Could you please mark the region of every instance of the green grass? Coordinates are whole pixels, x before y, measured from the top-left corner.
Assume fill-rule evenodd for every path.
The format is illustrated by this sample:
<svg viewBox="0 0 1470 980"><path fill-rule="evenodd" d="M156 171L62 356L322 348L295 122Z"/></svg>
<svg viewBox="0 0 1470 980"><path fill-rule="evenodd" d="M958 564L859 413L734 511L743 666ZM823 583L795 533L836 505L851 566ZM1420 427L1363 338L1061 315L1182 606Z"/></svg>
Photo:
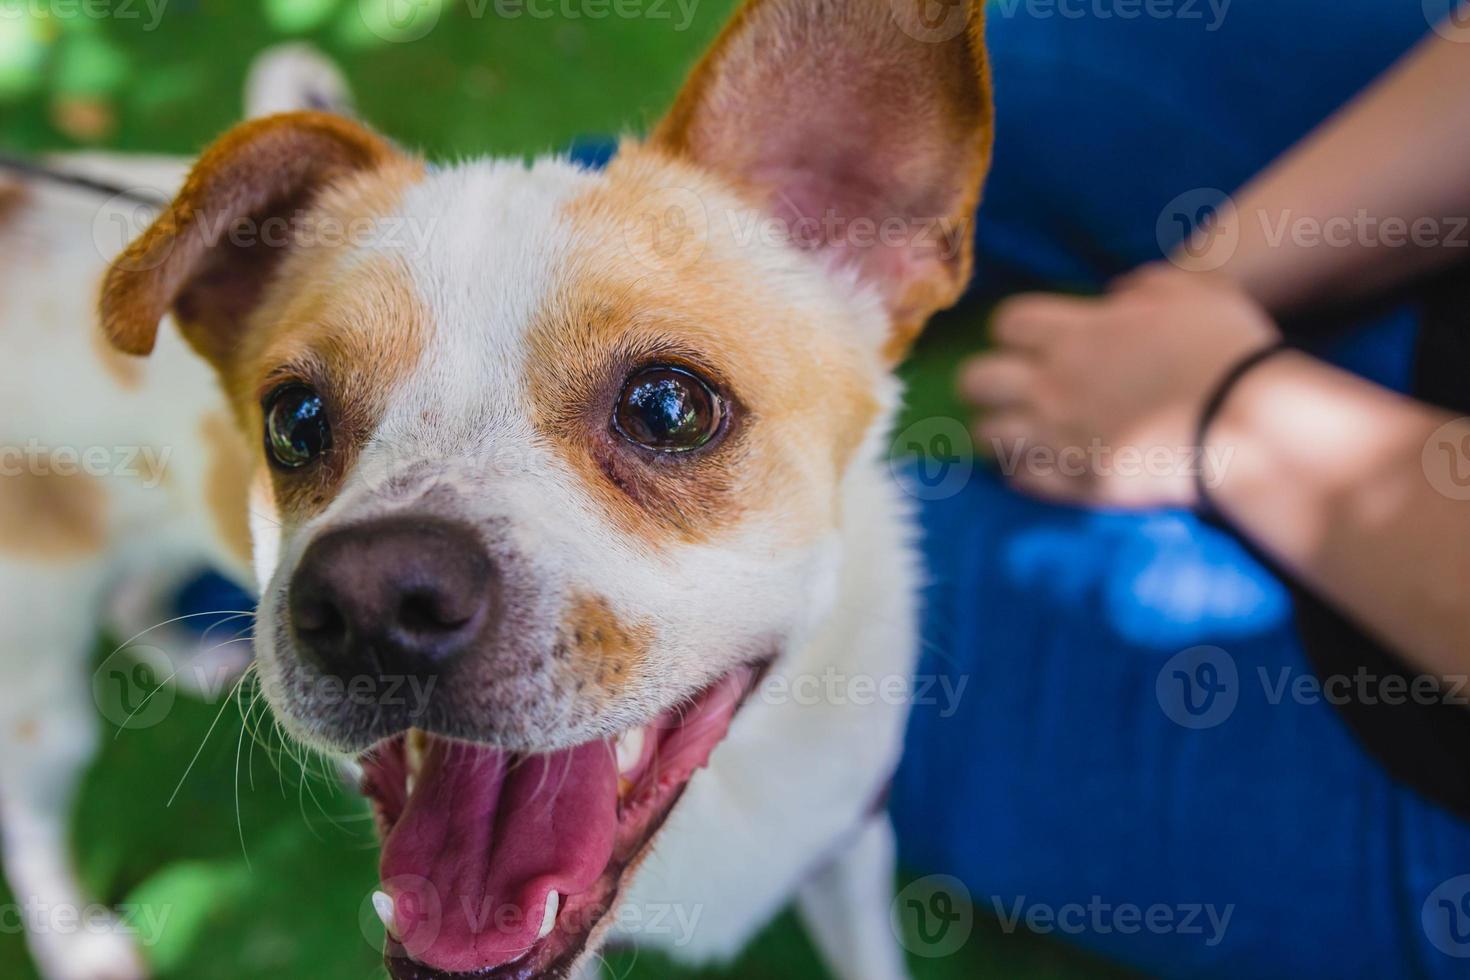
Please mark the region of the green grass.
<svg viewBox="0 0 1470 980"><path fill-rule="evenodd" d="M399 140L441 158L483 153L530 154L562 146L578 135L640 130L667 104L683 73L726 18L734 0L698 2L687 26L675 1L663 5L671 19L497 18L493 2L445 4L433 29L412 44L386 41L367 28L362 12L381 0L266 0L257 6L223 0L172 0L153 30L143 0L129 0L136 17L0 18L0 148L29 151L98 146L153 152L194 153L237 118L244 69L258 49L287 39L308 39L337 59L351 79L363 117ZM375 850L362 805L330 779L249 738L236 708L179 699L162 723L135 731L106 727L105 748L85 784L74 834L81 867L94 896L144 906L167 917L148 955L162 978L360 980L379 976L380 928L363 903L375 882ZM1002 933L995 922L982 919L967 944L953 956L912 961L920 980L984 977L1083 980L1124 975L1045 939ZM975 314L949 316L904 371L913 385L908 418L961 417L948 380L956 357L975 346L980 332ZM705 974L783 980L821 976L816 956L790 913L776 921L730 970ZM617 954L611 960L618 976L649 978L683 975L652 955ZM0 930L0 977L31 977L20 935Z"/></svg>
<svg viewBox="0 0 1470 980"><path fill-rule="evenodd" d="M314 761L306 767L282 750L261 710L249 710L253 723L246 729L237 699L205 703L180 696L157 724L123 730L104 722L104 748L84 784L74 835L81 872L94 897L140 912L139 924L158 923L157 938L145 951L162 980L260 980L362 980L380 977L381 929L366 902L376 883L374 841L364 804ZM992 977L1008 980L1105 980L1129 976L1039 936L1002 933L998 923L979 915L968 941L952 956L911 959L916 980ZM741 959L724 970L681 972L653 953L619 952L610 957L609 974L630 980L678 977L813 980L823 970L794 915L788 912L767 928ZM0 977L32 980L20 935L0 930ZM910 930L911 948L926 948Z"/></svg>
<svg viewBox="0 0 1470 980"><path fill-rule="evenodd" d="M442 158L488 152L528 154L561 147L574 136L641 130L668 101L683 73L732 10L732 0L702 0L686 27L674 0L658 3L670 19L495 17L496 8L515 9L504 0L446 3L432 31L413 43L386 42L366 27L362 10L391 0L269 0L258 6L229 0L171 0L154 31L138 19L0 19L0 142L8 148L45 149L93 144L148 151L195 152L238 118L245 68L260 49L285 40L306 39L330 54L350 77L363 117L394 138ZM436 9L438 0L422 0L423 9ZM139 10L145 0L126 0Z"/></svg>

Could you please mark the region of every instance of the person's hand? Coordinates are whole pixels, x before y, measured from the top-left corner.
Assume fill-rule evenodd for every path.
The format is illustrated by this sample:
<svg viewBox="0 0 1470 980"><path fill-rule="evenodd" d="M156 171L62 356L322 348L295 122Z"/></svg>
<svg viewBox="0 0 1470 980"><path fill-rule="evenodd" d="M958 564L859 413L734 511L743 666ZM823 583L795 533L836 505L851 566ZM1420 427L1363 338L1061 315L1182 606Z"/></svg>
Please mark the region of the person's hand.
<svg viewBox="0 0 1470 980"><path fill-rule="evenodd" d="M993 326L996 350L968 360L960 375L961 394L982 412L974 429L981 452L993 452L1004 474L1020 489L1053 499L1110 506L1195 505L1197 466L1206 465L1206 475L1223 463L1193 445L1200 413L1215 386L1238 360L1278 339L1278 330L1263 309L1227 280L1156 265L1118 281L1108 295L1094 299L1035 293L1009 299L997 310Z"/></svg>

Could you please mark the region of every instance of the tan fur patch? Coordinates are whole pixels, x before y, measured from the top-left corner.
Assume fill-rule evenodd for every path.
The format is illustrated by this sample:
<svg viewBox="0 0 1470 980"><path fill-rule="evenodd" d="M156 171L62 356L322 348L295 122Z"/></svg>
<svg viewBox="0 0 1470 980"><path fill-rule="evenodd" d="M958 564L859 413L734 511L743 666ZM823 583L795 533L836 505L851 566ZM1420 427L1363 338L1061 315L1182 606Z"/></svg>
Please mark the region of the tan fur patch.
<svg viewBox="0 0 1470 980"><path fill-rule="evenodd" d="M45 467L0 477L0 555L43 561L72 561L100 552L106 542L106 493L98 478L80 472L56 471Z"/></svg>
<svg viewBox="0 0 1470 980"><path fill-rule="evenodd" d="M286 519L310 516L328 503L382 411L391 383L413 369L424 341L424 319L404 264L382 227L374 224L397 204L405 187L423 176L423 165L356 123L328 113L300 112L267 117L237 126L205 151L170 208L114 261L105 278L100 303L102 331L118 349L137 356L151 352L160 319L171 309L187 342L216 367L247 445L263 445L261 398L280 383L295 381L312 385L324 396L334 428L332 450L319 462L289 475L274 471L274 506ZM237 460L216 461L211 492L222 531L237 551L243 546L241 494L249 483ZM208 434L223 445L222 429Z"/></svg>
<svg viewBox="0 0 1470 980"><path fill-rule="evenodd" d="M170 472L167 464L168 454L162 449L154 446L151 451L145 451L138 462L139 470L136 477L145 487L156 488L167 484L170 480Z"/></svg>
<svg viewBox="0 0 1470 980"><path fill-rule="evenodd" d="M119 349L138 356L152 352L161 318L194 288L202 285L217 294L200 302L189 318L215 335L206 337L198 331L190 340L216 358L234 345L229 333L239 303L259 285L260 272L280 256L284 249L267 247L230 249L217 240L241 222L255 222L254 236L261 236L267 218L308 201L315 191L349 175L388 166L404 157L385 140L354 122L329 113L299 112L265 117L237 126L216 142L201 156L169 209L115 259L105 275L100 301L100 320L106 334ZM222 259L230 268L224 276L211 266Z"/></svg>
<svg viewBox="0 0 1470 980"><path fill-rule="evenodd" d="M0 179L0 225L16 214L27 200L28 195L25 187L21 184Z"/></svg>
<svg viewBox="0 0 1470 980"><path fill-rule="evenodd" d="M251 445L263 445L261 399L282 383L296 380L313 386L324 399L332 427L332 448L323 460L298 472L271 471L277 504L285 520L304 520L326 508L355 462L358 449L375 429L395 388L418 366L430 332L429 314L416 294L405 260L389 251L366 253L348 248L322 247L297 250L283 264L249 328L233 363L225 368L223 377L238 415L251 431ZM364 175L333 189L311 213L319 219L341 221L377 217L391 211L410 182L422 176L416 164Z"/></svg>
<svg viewBox="0 0 1470 980"><path fill-rule="evenodd" d="M662 267L637 260L651 243L633 241L661 187L678 185L704 201L738 203L708 177L653 153L626 145L607 171L607 180L567 206L566 215L580 248L565 271L566 292L547 304L530 332L527 371L533 423L555 444L620 528L652 544L713 541L754 513L777 522L795 545L831 527L839 477L879 409L871 391L881 368L837 322L840 312L808 300L804 307L747 283L756 270L725 242L712 238ZM613 405L630 370L651 363L674 363L700 373L729 395L731 417L726 437L717 446L676 458L653 459L626 444L608 428Z"/></svg>
<svg viewBox="0 0 1470 980"><path fill-rule="evenodd" d="M883 290L894 326L884 354L897 363L933 313L954 303L967 285L971 268L973 221L982 181L990 162L993 119L982 0L945 4L908 0L873 3L848 0L746 0L687 79L671 109L649 138L650 145L709 168L773 213L793 209L803 217L875 219L904 218L914 222L904 249L849 248ZM811 188L791 194L789 186L804 170L825 174L829 185L819 202L809 199Z"/></svg>
<svg viewBox="0 0 1470 980"><path fill-rule="evenodd" d="M305 216L305 221L333 231L301 238L306 243L283 256L228 356L215 360L238 427L233 443L242 444L271 487L274 509L282 520L304 520L326 508L355 460L357 449L375 428L395 384L410 374L418 362L428 334L428 316L415 294L405 262L390 249L371 253L352 246L372 243L370 232L365 239L334 231L362 225L393 211L406 188L423 176L422 162L398 157L376 169L341 179L321 195ZM269 466L263 454L264 424L261 401L274 388L290 380L310 384L324 397L333 429L333 447L323 460L300 471L282 472ZM249 542L230 513L248 521L248 508L242 504L250 480L228 484L241 474L238 462L220 463L221 477L216 516L232 545Z"/></svg>
<svg viewBox="0 0 1470 980"><path fill-rule="evenodd" d="M211 413L202 421L201 434L209 458L204 487L206 502L217 532L232 555L248 566L252 555L252 544L249 523L249 488L256 462L235 425L222 413Z"/></svg>
<svg viewBox="0 0 1470 980"><path fill-rule="evenodd" d="M143 381L146 362L140 358L125 354L114 347L111 341L98 324L91 331L93 350L104 370L119 388L130 391L138 389Z"/></svg>
<svg viewBox="0 0 1470 980"><path fill-rule="evenodd" d="M604 597L578 593L572 597L560 627L559 644L574 657L590 679L605 691L616 691L629 681L645 658L653 637L650 629L642 624L628 625L621 620Z"/></svg>

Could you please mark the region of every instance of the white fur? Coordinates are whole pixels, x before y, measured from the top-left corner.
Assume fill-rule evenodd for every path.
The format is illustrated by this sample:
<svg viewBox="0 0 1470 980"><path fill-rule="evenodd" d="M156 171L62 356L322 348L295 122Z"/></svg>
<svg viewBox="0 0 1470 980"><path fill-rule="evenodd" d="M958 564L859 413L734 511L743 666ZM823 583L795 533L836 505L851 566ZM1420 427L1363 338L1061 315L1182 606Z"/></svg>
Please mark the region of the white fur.
<svg viewBox="0 0 1470 980"><path fill-rule="evenodd" d="M576 273L568 259L586 244L565 205L607 178L549 159L531 166L478 162L433 173L403 197L400 215L433 232L400 256L432 327L422 365L400 388L344 487L324 513L300 526L280 528L260 500L253 518L256 574L263 587L257 646L265 692L288 725L308 739L315 731L283 679L294 657L277 628L289 579L306 546L320 531L387 511L418 508L428 486L451 487L456 516L502 533L552 620L569 590L603 595L619 615L655 624L657 637L646 670L600 721L609 731L643 722L734 667L754 637L779 637L779 658L704 770L695 775L630 887L613 934L693 962L729 958L798 893L827 959L843 978L894 980L903 965L886 927L892 853L878 802L899 755L905 700L852 696L851 683L908 682L914 662L916 569L904 499L882 465L882 451L899 390L879 364L884 322L874 297L795 250L762 240L736 241L743 205L710 191L712 253L743 266L777 306L807 313L863 371L880 409L831 500L834 529L795 547L779 516L748 521L715 544L686 544L657 553L612 523L529 419L525 375L528 329ZM22 892L80 903L56 828L63 826L75 773L88 757L94 730L80 677L94 616L119 574L152 561L183 568L200 556L224 557L200 502L205 448L199 444L200 419L223 406L209 372L166 325L140 392L123 392L99 369L96 353L75 325L91 322L91 296L75 283L94 280L103 258L88 241L90 202L46 190L19 233L50 241L19 307L6 312L30 357L0 361L0 387L20 392L25 409L0 440L38 436L61 444L164 443L175 452L168 491L112 487L114 554L48 575L28 565L0 565L0 617L29 625L20 646L0 652L0 665L30 686L12 687L0 712L51 704L57 723L39 747L0 746L0 800L12 883ZM51 980L137 974L95 972L92 952L36 938L35 949ZM847 695L813 700L780 691L835 675ZM660 908L683 916L690 929L651 929L647 923ZM793 483L814 479L821 465L795 449ZM389 474L432 474L389 495ZM545 728L547 748L578 733Z"/></svg>
<svg viewBox="0 0 1470 980"><path fill-rule="evenodd" d="M95 320L93 291L77 284L97 281L106 258L92 243L96 196L73 190L37 186L23 212L0 233L6 255L25 257L7 263L4 326L8 350L26 355L0 357L0 387L11 395L19 411L0 416L0 446L77 450L103 446L119 468L129 452L147 447L168 451L167 482L149 489L138 477L104 475L110 548L104 555L57 563L0 558L0 623L6 624L0 660L7 682L0 690L0 824L7 877L19 903L82 910L88 906L73 872L66 841L76 784L95 749L99 725L87 668L99 624L109 617L109 597L145 578L152 592L178 585L193 569L227 564L204 506L201 419L224 404L208 371L171 331L145 368L143 387L127 393L105 372L86 326ZM123 980L144 974L124 932L98 933L33 933L28 937L38 966L49 980ZM182 177L183 164L94 159L84 162L89 172L169 192ZM153 608L144 606L116 625L128 635L152 624ZM178 652L178 634L155 632L139 642Z"/></svg>
<svg viewBox="0 0 1470 980"><path fill-rule="evenodd" d="M613 528L560 457L541 442L528 416L523 369L527 329L562 287L563 257L578 245L558 216L564 204L603 179L554 160L526 167L510 163L472 163L436 173L407 193L401 211L436 232L409 260L416 291L432 315L433 337L419 371L399 389L352 479L324 514L301 528L287 528L262 604L258 647L265 690L293 730L309 739L313 728L297 718L277 673L295 655L273 640L291 575L307 543L322 530L421 505L414 493L384 500L388 472L430 467L433 485L457 487L455 516L480 524L508 518L515 545L534 556L538 591L554 597L570 584L608 596L620 612L658 622L660 640L639 700L614 726L639 724L670 704L668 690L689 691L730 669L732 652L721 641L767 631L789 639L769 678L739 715L705 771L696 774L636 876L612 935L694 962L728 959L809 881L804 910L819 917L815 935L843 978L891 978L902 974L902 960L887 924L893 860L878 800L898 759L907 706L904 699L783 696L782 687L834 676L846 682L908 683L917 647L914 600L917 578L907 508L882 459L898 391L892 378L874 366L870 380L882 410L840 486L840 529L801 549L786 546L779 527L754 524L714 546L688 546L657 554ZM714 212L711 250L736 253L752 267L751 281L778 282L789 295L851 311L836 319L857 343L877 347L883 336L871 299L842 277L830 278L810 257L756 241L721 240L718 229L743 227L720 217L741 205L714 195L704 202ZM856 958L833 922L857 915L865 949L884 952ZM651 918L679 919L693 929L650 928ZM557 732L547 730L546 748L557 745Z"/></svg>
<svg viewBox="0 0 1470 980"><path fill-rule="evenodd" d="M86 911L91 907L76 878L67 841L77 782L96 749L99 724L88 665L100 624L127 639L142 631L134 646L157 671L188 687L227 685L231 678L196 671L201 647L183 631L154 627L161 614L155 602L204 567L223 569L248 586L251 577L218 534L204 491L210 448L203 443L202 420L228 409L209 368L166 323L153 357L136 363L143 383L126 389L104 368L94 333L97 284L106 263L153 215L148 206L62 185L27 181L22 206L0 226L0 318L5 348L0 367L6 410L0 413L0 448L105 452L106 529L110 545L103 554L56 562L20 560L0 552L0 667L7 681L0 688L0 838L10 890L24 907ZM26 937L38 967L47 980L133 980L146 972L126 930L36 931ZM165 200L176 191L189 167L187 160L86 153L56 158L53 165ZM248 101L252 114L286 107L308 60L301 50L260 68L252 77L271 102ZM160 484L139 476L142 451L155 451L167 477ZM240 668L249 645L233 660L215 660L213 668Z"/></svg>

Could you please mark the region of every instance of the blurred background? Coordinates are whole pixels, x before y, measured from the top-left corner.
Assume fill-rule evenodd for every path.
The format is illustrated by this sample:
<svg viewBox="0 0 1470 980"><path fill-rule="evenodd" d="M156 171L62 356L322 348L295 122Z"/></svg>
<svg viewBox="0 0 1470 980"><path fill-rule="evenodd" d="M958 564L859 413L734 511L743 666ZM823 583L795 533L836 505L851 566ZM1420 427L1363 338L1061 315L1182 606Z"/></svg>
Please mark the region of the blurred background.
<svg viewBox="0 0 1470 980"><path fill-rule="evenodd" d="M98 148L192 155L239 118L245 72L257 52L284 41L306 40L337 61L350 82L361 116L383 132L438 159L491 153L523 156L564 148L579 138L643 130L670 100L682 76L728 16L736 0L644 0L640 3L488 0L0 0L0 150L13 153ZM76 850L92 896L156 913L145 951L161 978L378 978L381 929L367 901L375 882L376 846L364 808L321 760L302 759L281 744L253 692L222 690L205 699L162 692L124 726L105 719L104 747L86 783L75 823ZM1047 939L1002 928L992 909L979 909L967 939L954 952L911 940L913 974L921 978L1104 978L1124 975ZM983 310L954 312L937 324L906 371L911 382L910 418L958 415L948 376L960 352L980 343ZM793 915L786 914L722 977L819 978L822 970ZM649 954L613 954L606 970L619 978L686 975ZM7 922L0 926L0 977L33 978L21 935ZM98 644L99 679L127 670L132 687L149 682L146 665L112 653L123 637L101 637ZM239 626L223 623L221 640Z"/></svg>

